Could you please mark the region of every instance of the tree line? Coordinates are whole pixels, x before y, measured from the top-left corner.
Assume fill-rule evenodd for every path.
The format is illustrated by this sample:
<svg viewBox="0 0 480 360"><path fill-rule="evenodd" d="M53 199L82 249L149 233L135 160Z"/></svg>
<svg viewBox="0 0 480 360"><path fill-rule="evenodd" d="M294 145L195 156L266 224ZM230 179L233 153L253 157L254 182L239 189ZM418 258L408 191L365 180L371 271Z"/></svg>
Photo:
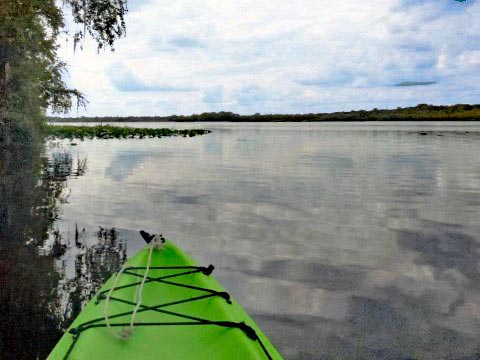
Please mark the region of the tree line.
<svg viewBox="0 0 480 360"><path fill-rule="evenodd" d="M170 121L185 122L208 121L247 122L281 122L336 121L378 121L441 120L480 120L480 104L471 105L469 104L463 104L439 106L423 104L412 107L389 109L357 110L350 111L327 113L289 114L265 114L241 115L231 112L206 112L201 114L185 115L157 116L127 116L119 117L115 116L99 117L72 117L68 118L58 117L50 117L48 120L52 122L149 122Z"/></svg>

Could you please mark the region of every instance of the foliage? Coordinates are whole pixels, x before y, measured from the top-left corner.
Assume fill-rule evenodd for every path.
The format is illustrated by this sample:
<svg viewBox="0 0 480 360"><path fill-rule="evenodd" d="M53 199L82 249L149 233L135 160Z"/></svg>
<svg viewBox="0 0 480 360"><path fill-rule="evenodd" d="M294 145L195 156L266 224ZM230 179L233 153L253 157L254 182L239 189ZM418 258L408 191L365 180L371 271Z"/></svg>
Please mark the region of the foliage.
<svg viewBox="0 0 480 360"><path fill-rule="evenodd" d="M137 117L133 116L123 117L91 117L69 118L51 117L48 121L57 122L141 122L176 121L180 122L213 121L254 122L321 121L398 121L421 120L480 120L480 104L476 105L462 104L447 106L437 106L425 104L420 104L414 107L381 110L375 109L368 111L364 110L328 113L292 114L267 114L241 115L229 112L207 113L198 114L187 116L179 116L175 115L162 117L158 116L154 116L150 117L144 116Z"/></svg>
<svg viewBox="0 0 480 360"><path fill-rule="evenodd" d="M124 16L126 12L126 0L64 0L63 4L55 0L1 0L0 5L0 78L8 78L4 89L0 89L0 119L7 123L5 132L11 136L17 128L27 132L33 130L43 118L47 107L58 113L68 111L72 106L72 100L76 98L77 106L85 106L86 100L78 90L68 88L61 76L66 72L66 64L59 59L57 41L58 37L65 28L64 10L70 9L75 23L83 25L83 30L75 31L73 35L75 45L88 33L96 40L99 49L109 47L113 50L114 42L125 33Z"/></svg>
<svg viewBox="0 0 480 360"><path fill-rule="evenodd" d="M65 3L71 6L74 20L77 24L84 24L83 31L77 31L74 35L74 39L75 45L85 37L87 31L96 41L99 49L109 46L113 51L113 46L116 39L120 38L125 32L125 24L124 17L127 11L126 0L91 0L87 1L71 0L65 0Z"/></svg>
<svg viewBox="0 0 480 360"><path fill-rule="evenodd" d="M192 137L196 135L201 135L209 133L211 132L208 130L196 129L189 129L179 130L164 128L157 129L151 128L140 128L120 127L104 125L94 126L88 126L48 125L46 128L46 133L49 137L62 139L66 138L71 139L77 138L82 140L85 138L91 139L96 138L106 139L117 138L157 138L169 136L187 136Z"/></svg>

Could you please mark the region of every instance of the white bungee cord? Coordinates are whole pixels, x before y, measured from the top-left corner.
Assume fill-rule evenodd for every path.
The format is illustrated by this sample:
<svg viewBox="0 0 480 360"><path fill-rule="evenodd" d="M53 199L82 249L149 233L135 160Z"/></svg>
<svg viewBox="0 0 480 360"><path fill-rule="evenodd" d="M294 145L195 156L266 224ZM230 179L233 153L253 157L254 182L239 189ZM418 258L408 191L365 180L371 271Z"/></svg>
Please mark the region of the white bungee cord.
<svg viewBox="0 0 480 360"><path fill-rule="evenodd" d="M104 316L107 327L111 335L121 340L127 340L132 334L134 330L134 326L136 315L142 303L142 296L144 285L146 281L151 263L152 254L154 249L161 250L163 249L165 240L161 233L160 235L155 235L147 246L149 249L147 264L141 284L137 286L134 297L135 306L131 316L129 328L124 328L118 333L113 330L110 323L108 313L110 302L110 298L117 285L122 274L130 266L125 263L116 275L113 286L111 287L105 300L104 311Z"/></svg>

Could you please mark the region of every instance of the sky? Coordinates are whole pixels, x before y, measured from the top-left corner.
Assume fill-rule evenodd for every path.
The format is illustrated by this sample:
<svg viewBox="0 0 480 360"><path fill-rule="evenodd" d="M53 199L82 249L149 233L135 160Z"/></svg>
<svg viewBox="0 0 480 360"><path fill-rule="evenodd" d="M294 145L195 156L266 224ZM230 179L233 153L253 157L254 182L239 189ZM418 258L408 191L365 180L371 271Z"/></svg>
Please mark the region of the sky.
<svg viewBox="0 0 480 360"><path fill-rule="evenodd" d="M129 12L126 17L127 35L116 43L114 52L101 50L98 54L94 41L88 38L83 44L83 50L73 50L73 40L61 39L59 54L69 65L65 81L85 94L89 102L86 110L73 108L69 116L123 116L189 114L216 111L230 111L242 114L265 113L311 113L411 106L421 103L437 104L480 103L480 0L457 1L453 0L300 0L296 1L270 0L128 0ZM403 83L411 86L395 86Z"/></svg>

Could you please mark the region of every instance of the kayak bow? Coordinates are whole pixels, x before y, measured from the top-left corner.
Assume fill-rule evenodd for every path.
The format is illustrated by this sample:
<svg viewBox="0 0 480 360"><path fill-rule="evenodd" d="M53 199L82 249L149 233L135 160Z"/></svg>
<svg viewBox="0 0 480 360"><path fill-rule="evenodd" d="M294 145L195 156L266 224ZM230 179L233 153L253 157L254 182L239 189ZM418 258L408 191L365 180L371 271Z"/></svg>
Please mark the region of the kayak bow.
<svg viewBox="0 0 480 360"><path fill-rule="evenodd" d="M188 256L172 243L167 241L160 250L150 244L128 260L120 272L109 279L78 316L50 354L48 360L66 359L87 360L102 359L233 359L281 359L281 356L260 329L241 307L210 274L215 267L200 267Z"/></svg>

